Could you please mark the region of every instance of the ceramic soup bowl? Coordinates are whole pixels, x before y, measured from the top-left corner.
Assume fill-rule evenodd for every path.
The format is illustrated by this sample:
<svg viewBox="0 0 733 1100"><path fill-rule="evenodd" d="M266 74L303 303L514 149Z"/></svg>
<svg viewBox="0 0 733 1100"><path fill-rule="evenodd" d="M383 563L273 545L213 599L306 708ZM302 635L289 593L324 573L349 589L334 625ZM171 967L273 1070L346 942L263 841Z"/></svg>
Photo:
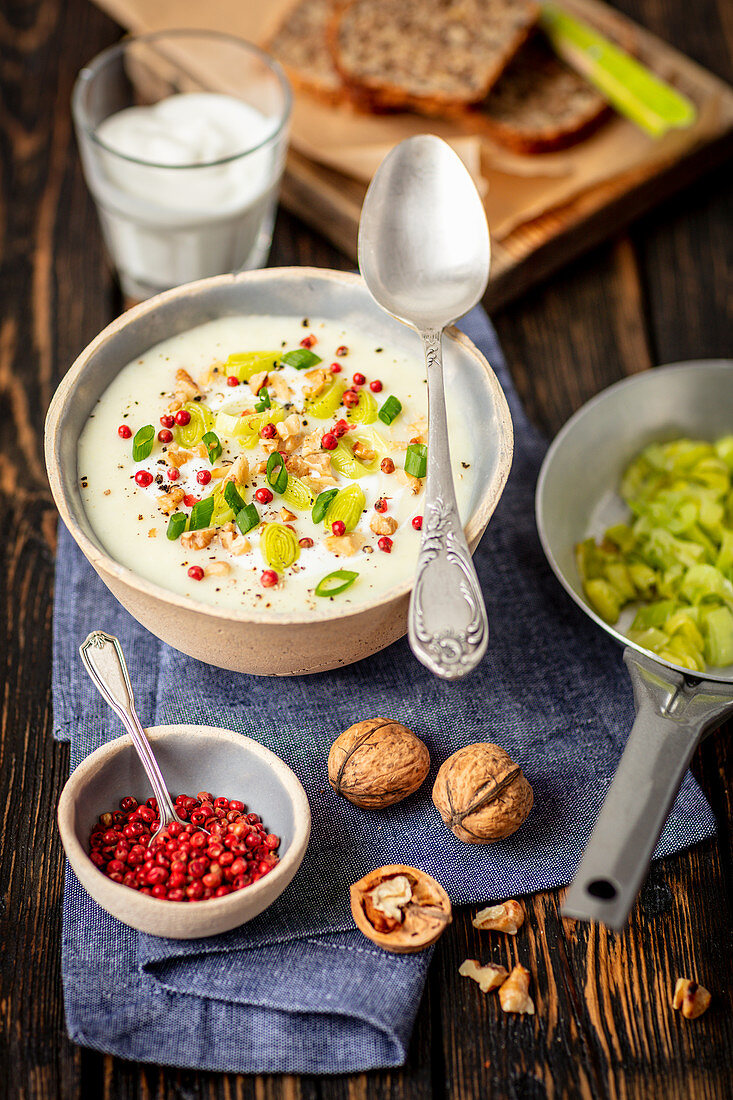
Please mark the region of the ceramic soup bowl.
<svg viewBox="0 0 733 1100"><path fill-rule="evenodd" d="M340 608L335 600L316 612L295 607L287 614L210 607L162 588L119 563L103 548L87 517L80 492L77 456L79 436L97 400L125 365L159 342L218 317L246 314L323 317L369 331L376 340L418 357L421 353L418 335L384 313L373 301L359 276L321 269L283 268L216 277L171 290L141 304L115 320L82 352L59 386L50 407L46 425L46 461L53 496L64 523L101 579L129 612L156 636L180 651L213 665L250 674L285 675L313 673L352 663L385 647L405 634L412 577L360 603ZM474 479L466 532L471 550L477 545L501 496L511 465L513 438L510 414L503 392L487 361L467 337L451 327L444 337L445 384L461 394L466 430L474 442Z"/></svg>

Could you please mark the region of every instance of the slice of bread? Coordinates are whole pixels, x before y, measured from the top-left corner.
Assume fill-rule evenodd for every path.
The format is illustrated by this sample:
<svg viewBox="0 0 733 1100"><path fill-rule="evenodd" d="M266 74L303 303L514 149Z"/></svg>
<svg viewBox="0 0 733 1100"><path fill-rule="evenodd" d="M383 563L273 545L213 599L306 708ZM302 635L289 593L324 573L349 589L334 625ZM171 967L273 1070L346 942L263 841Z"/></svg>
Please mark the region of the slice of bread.
<svg viewBox="0 0 733 1100"><path fill-rule="evenodd" d="M346 85L371 102L373 107L384 109L409 109L431 115L439 114L448 107L458 107L482 101L534 27L540 11L536 0L354 0L335 12L328 27L328 39L335 66Z"/></svg>
<svg viewBox="0 0 733 1100"><path fill-rule="evenodd" d="M326 39L327 26L339 5L337 0L300 0L287 14L284 20L265 46L283 65L295 87L305 90L330 103L338 103L349 97L334 64Z"/></svg>
<svg viewBox="0 0 733 1100"><path fill-rule="evenodd" d="M579 142L599 126L612 111L598 91L557 57L544 37L538 33L524 45L481 105L454 116L470 131L485 134L518 153L534 154L560 150Z"/></svg>

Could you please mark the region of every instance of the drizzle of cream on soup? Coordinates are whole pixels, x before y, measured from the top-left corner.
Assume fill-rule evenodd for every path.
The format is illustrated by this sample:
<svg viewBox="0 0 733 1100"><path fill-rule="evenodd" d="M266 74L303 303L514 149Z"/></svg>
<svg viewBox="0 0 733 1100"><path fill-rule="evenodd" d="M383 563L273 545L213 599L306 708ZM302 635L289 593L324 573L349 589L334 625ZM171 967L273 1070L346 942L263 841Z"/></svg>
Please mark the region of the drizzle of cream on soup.
<svg viewBox="0 0 733 1100"><path fill-rule="evenodd" d="M165 341L124 367L101 397L80 436L78 458L81 492L91 525L109 554L138 575L171 591L220 608L288 614L358 606L407 579L415 569L421 535L411 521L424 513L424 482L406 477L404 463L410 441L427 442L427 398L423 362L376 343L369 333L330 321L299 317L237 316L212 321ZM322 491L360 485L365 499L361 516L340 542L322 522L314 523L311 507L297 508L272 489L264 466L275 449L285 456L285 470L296 471L314 501ZM256 506L261 524L243 535L232 518L206 542L212 526L201 539L167 537L169 514L162 508L190 517L192 498L202 500L221 487L241 455L245 458L247 477L234 483L243 502ZM205 406L223 451L212 462L204 448L182 444L177 425L170 443L158 440L162 417L171 416L184 403ZM352 422L349 406L341 404L325 419L309 412L336 382L381 407L393 395L403 407L391 424ZM301 347L307 337L316 337L309 350L322 361L300 370L288 365L269 370L263 389L255 396L256 376L232 386L226 379L236 376L237 356L254 351L278 352L270 361ZM472 444L461 429L459 395L447 394L455 489L462 518L466 522L473 481ZM262 574L273 566L263 555L260 542L265 523L290 525L297 540L313 540L313 546L299 545L295 562L278 571L277 585L263 587ZM355 480L338 471L336 452L320 445L323 437L345 421L349 429L338 437L339 455L360 455L359 475ZM344 592L328 598L314 594L319 581L338 569L359 574ZM274 439L250 434L241 439L226 433L239 417L260 426L279 415ZM133 439L139 428L152 424L156 435L151 454L140 462L133 459ZM192 397L176 374L185 370L202 392ZM391 552L380 549L381 528L391 527ZM150 485L141 487L134 478L142 469L153 475ZM257 489L273 491L273 501L263 504L256 497ZM202 581L188 575L192 565L204 570ZM384 456L394 461L395 472L382 471ZM117 429L128 425L133 437L121 438ZM264 399L271 404L258 414L254 407ZM197 478L201 470L212 476L204 485ZM354 384L353 375L365 375L364 384ZM386 501L386 511L374 510L380 501ZM180 474L175 481L168 476L175 467Z"/></svg>

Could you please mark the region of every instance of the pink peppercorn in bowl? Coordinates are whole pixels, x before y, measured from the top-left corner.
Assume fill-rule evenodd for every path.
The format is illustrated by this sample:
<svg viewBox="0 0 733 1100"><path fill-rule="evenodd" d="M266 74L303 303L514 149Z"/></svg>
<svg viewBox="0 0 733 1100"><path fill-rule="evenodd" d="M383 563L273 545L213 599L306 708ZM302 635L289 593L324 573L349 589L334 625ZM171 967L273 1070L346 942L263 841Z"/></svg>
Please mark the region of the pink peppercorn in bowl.
<svg viewBox="0 0 733 1100"><path fill-rule="evenodd" d="M261 913L286 889L302 862L310 835L310 813L307 797L297 777L281 759L258 742L232 731L213 727L184 725L153 727L147 731L172 795L194 794L202 789L245 804L246 808L260 815L268 832L280 839L277 864L260 879L223 897L184 902L165 900L143 894L106 876L91 860L89 836L101 814L117 808L122 797L130 795L142 802L152 794L129 736L118 737L88 756L71 775L62 792L58 809L58 825L66 855L80 883L102 908L127 925L153 935L178 939L207 937L238 927Z"/></svg>

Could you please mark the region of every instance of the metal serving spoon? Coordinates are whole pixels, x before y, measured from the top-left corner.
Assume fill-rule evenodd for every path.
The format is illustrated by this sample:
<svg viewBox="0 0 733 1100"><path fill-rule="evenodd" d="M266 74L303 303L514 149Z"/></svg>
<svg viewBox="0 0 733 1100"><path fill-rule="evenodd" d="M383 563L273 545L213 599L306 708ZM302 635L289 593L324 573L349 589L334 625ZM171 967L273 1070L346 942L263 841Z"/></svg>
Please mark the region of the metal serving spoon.
<svg viewBox="0 0 733 1100"><path fill-rule="evenodd" d="M149 780L158 804L160 824L151 838L151 844L162 830L174 821L189 824L179 817L167 788L158 764L134 706L134 696L122 649L117 638L102 631L95 631L88 635L80 647L81 658L91 678L102 695L119 716L134 745Z"/></svg>
<svg viewBox="0 0 733 1100"><path fill-rule="evenodd" d="M483 598L457 510L452 476L446 416L441 347L442 330L478 303L487 285L490 260L489 232L483 205L469 173L453 150L436 136L418 135L401 142L384 158L369 187L361 213L358 248L360 270L372 296L385 311L419 332L426 356L429 410L426 498L420 552L409 612L409 641L414 654L436 675L450 680L472 671L484 655L488 640L488 624Z"/></svg>

